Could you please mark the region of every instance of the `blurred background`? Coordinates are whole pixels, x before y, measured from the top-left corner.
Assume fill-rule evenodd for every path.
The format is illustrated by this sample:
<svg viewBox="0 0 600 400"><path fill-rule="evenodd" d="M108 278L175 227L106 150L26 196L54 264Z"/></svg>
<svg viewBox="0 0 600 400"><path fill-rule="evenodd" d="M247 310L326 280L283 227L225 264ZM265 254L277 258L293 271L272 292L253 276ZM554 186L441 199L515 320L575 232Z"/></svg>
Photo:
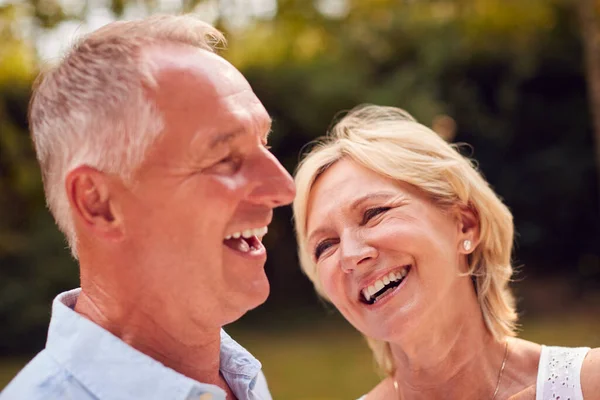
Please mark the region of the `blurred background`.
<svg viewBox="0 0 600 400"><path fill-rule="evenodd" d="M275 121L271 149L291 173L295 168L303 145L326 131L337 112L365 102L402 107L450 141L469 143L483 173L514 213L517 233L514 260L518 269L513 286L518 295L522 337L548 344L600 346L600 1L596 0L43 0L0 1L0 390L44 344L52 299L58 292L78 286L78 270L45 205L40 175L30 141L26 116L32 81L44 63L57 61L75 38L116 19L132 19L158 12L195 12L227 33L229 48L222 54L243 72ZM265 243L270 252L266 268L273 288L267 303L227 329L262 360L275 399L346 399L358 397L379 380L364 340L329 306L316 297L308 280L299 271L291 221L291 208L278 210Z"/></svg>

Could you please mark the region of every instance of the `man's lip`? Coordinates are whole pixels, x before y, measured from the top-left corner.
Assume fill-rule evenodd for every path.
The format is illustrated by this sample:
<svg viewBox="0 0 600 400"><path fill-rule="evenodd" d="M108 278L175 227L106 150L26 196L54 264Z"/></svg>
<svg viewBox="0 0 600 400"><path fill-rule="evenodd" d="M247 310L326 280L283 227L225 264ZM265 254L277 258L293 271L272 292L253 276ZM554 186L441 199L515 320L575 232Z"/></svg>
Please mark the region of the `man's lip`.
<svg viewBox="0 0 600 400"><path fill-rule="evenodd" d="M251 230L259 228L267 227L268 228L272 221L272 217L268 217L267 219L255 222L249 223L247 223L240 227L240 225L239 225L233 229L227 229L226 232L230 232L223 237L225 237L232 234L236 232L242 232L246 230Z"/></svg>
<svg viewBox="0 0 600 400"><path fill-rule="evenodd" d="M258 259L263 258L266 262L266 249L262 243L255 237L247 239L239 238L241 239L229 239L232 240L238 240L242 239L246 241L252 241L252 247L254 248L246 252L241 251L234 248L227 244L225 239L223 242L223 246L229 251L242 257L249 259Z"/></svg>

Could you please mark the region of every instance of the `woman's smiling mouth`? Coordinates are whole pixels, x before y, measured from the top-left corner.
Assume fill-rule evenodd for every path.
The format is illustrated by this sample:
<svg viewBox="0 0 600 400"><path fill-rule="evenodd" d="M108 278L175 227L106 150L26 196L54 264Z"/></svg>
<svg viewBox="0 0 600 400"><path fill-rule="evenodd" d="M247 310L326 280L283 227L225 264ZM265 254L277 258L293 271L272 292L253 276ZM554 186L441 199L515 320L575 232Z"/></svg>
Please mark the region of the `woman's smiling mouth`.
<svg viewBox="0 0 600 400"><path fill-rule="evenodd" d="M373 283L364 288L360 291L359 300L363 303L370 305L374 304L380 299L391 293L391 291L402 283L410 271L412 265L408 264L385 275L381 277Z"/></svg>

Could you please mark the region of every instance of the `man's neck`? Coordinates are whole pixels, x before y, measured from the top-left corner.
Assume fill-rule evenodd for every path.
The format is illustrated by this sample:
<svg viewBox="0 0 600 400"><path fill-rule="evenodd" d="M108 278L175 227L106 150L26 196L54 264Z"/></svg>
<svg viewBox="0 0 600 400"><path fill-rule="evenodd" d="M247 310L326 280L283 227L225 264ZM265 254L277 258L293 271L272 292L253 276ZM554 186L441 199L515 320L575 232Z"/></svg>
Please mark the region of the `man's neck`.
<svg viewBox="0 0 600 400"><path fill-rule="evenodd" d="M110 295L108 291L102 290L96 285L82 285L82 290L75 307L75 311L113 334L137 350L151 357L166 366L186 376L199 382L216 385L220 387L227 392L230 399L231 392L219 370L220 364L220 327L207 328L195 325L190 321L177 321L177 329L173 329L173 321L161 317L170 310L149 310L138 302L134 304Z"/></svg>

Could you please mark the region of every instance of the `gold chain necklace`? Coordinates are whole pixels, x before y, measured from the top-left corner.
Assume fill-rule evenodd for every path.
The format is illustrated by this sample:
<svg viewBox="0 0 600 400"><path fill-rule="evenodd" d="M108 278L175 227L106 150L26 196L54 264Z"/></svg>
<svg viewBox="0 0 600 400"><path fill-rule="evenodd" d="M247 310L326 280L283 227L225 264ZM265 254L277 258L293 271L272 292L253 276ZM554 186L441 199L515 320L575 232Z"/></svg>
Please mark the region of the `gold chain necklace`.
<svg viewBox="0 0 600 400"><path fill-rule="evenodd" d="M506 364L508 353L508 339L506 339L505 342L505 352L503 360L499 374L497 383L493 396L491 400L495 400L497 393L498 393L504 369Z"/></svg>
<svg viewBox="0 0 600 400"><path fill-rule="evenodd" d="M508 338L505 342L505 349L504 356L499 373L497 382L496 387L491 400L495 400L496 397L498 392L505 367L507 359L508 353ZM398 390L398 384L396 379L395 376L393 382L395 391L397 396L396 397L401 400L400 397Z"/></svg>

